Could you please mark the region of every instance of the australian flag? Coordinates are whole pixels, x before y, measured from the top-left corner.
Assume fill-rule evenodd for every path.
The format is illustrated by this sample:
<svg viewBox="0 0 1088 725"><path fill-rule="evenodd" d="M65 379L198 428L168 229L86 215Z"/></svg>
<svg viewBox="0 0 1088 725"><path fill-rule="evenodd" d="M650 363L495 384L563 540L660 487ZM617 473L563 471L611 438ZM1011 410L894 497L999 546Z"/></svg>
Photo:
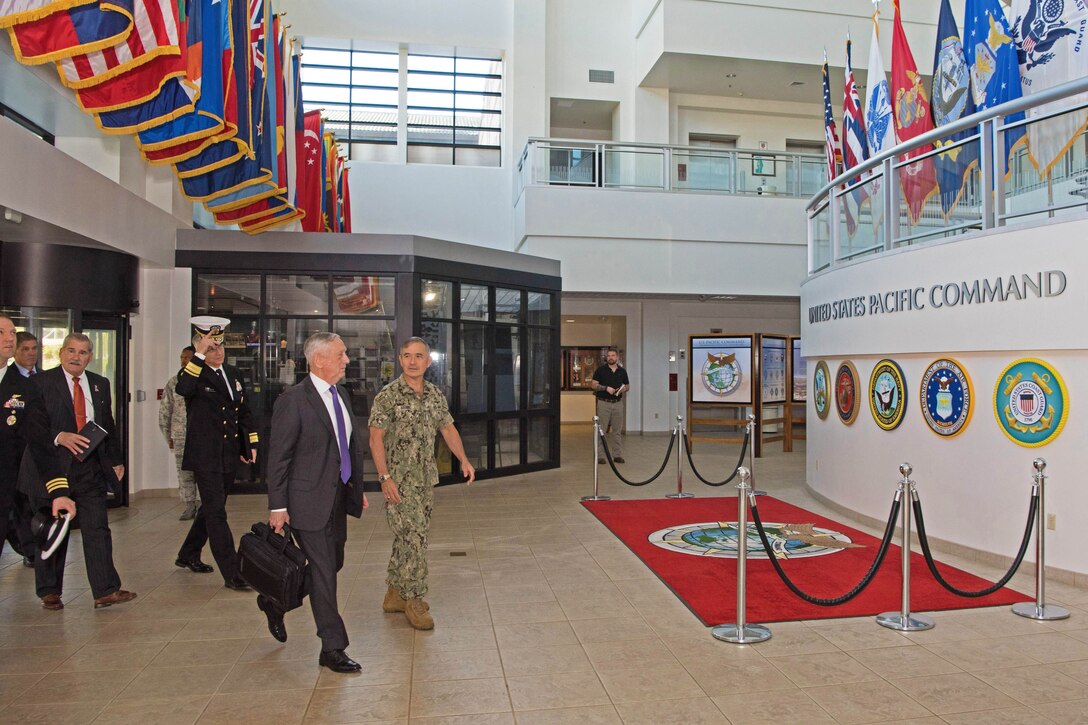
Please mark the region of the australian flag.
<svg viewBox="0 0 1088 725"><path fill-rule="evenodd" d="M948 0L942 0L934 58L931 108L935 126L939 127L975 113L976 109L970 89L970 76L958 28ZM937 179L943 213L947 219L962 194L968 172L978 163L978 141L962 142L974 132L967 130L935 142L937 148L948 148L936 156Z"/></svg>
<svg viewBox="0 0 1088 725"><path fill-rule="evenodd" d="M1010 28L999 0L966 0L964 30L964 53L969 68L971 89L975 105L980 110L994 107L1022 96L1021 80L1016 48ZM1024 141L1026 132L1023 125L1004 132L1005 174L1010 173L1009 158L1020 143ZM1025 119L1024 112L1005 117L1005 123L1013 123Z"/></svg>

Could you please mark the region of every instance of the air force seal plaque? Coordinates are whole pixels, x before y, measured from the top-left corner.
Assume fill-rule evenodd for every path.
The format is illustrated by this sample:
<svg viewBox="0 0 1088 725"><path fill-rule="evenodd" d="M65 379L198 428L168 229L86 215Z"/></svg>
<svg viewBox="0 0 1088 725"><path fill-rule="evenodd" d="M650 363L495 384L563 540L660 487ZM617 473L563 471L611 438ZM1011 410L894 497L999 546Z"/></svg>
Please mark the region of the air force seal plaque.
<svg viewBox="0 0 1088 725"><path fill-rule="evenodd" d="M844 361L839 367L834 377L835 407L840 419L845 425L851 425L856 419L859 410L858 391L858 375L855 367L851 361Z"/></svg>
<svg viewBox="0 0 1088 725"><path fill-rule="evenodd" d="M902 422L906 412L907 396L904 374L900 366L892 360L887 359L879 361L875 366L869 380L869 405L872 416L880 428L887 431L895 430Z"/></svg>
<svg viewBox="0 0 1088 725"><path fill-rule="evenodd" d="M973 409L973 392L970 380L960 364L953 359L943 358L935 361L929 365L922 379L920 390L920 404L923 416L930 429L939 436L950 438L963 431L970 420Z"/></svg>
<svg viewBox="0 0 1088 725"><path fill-rule="evenodd" d="M825 420L830 412L831 393L830 374L826 362L821 360L816 364L813 381L813 398L815 410L819 419Z"/></svg>
<svg viewBox="0 0 1088 725"><path fill-rule="evenodd" d="M1068 394L1063 380L1054 368L1044 361L1032 358L1026 358L1015 361L1005 368L998 377L994 392L994 410L1000 426L1005 435L1017 444L1027 447L1038 447L1046 445L1060 434L1068 415Z"/></svg>

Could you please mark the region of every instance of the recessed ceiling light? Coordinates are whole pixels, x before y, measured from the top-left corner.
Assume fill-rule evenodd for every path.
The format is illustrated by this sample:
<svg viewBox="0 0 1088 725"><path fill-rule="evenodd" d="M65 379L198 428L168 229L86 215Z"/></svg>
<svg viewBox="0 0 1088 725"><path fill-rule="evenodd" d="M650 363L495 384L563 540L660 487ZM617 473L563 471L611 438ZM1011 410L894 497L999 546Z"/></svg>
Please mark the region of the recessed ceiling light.
<svg viewBox="0 0 1088 725"><path fill-rule="evenodd" d="M577 321L573 319L566 319L565 322L569 323L573 323Z"/></svg>

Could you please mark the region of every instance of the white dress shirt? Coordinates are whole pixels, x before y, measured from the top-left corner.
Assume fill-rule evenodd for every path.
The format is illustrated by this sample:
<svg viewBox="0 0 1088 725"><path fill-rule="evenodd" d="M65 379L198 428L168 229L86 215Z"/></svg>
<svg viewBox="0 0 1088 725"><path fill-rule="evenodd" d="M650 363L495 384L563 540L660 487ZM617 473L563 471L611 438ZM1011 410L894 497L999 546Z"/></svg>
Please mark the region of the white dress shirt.
<svg viewBox="0 0 1088 725"><path fill-rule="evenodd" d="M332 423L332 427L339 451L340 446L335 413L331 396L329 391L332 390L334 394L338 395L338 391L331 385L311 372L309 376L323 403ZM344 407L345 403L341 397L339 401L343 415L346 438L349 442L353 429L351 421ZM272 512L283 512L288 509L273 509Z"/></svg>
<svg viewBox="0 0 1088 725"><path fill-rule="evenodd" d="M233 394L234 392L231 388L231 384L224 371L222 375L228 394L233 400ZM222 370L222 367L216 367L206 363L206 367L214 372ZM204 361L206 356L200 353L195 353L194 356Z"/></svg>
<svg viewBox="0 0 1088 725"><path fill-rule="evenodd" d="M309 375L311 381L317 390L326 409L332 423L334 435L337 439L338 450L339 452L339 438L337 432L337 426L335 412L333 406L332 398L329 392L331 390L338 395L334 387L311 372ZM345 428L346 439L350 441L353 429L351 421L344 408L345 405L343 399L338 400L342 411Z"/></svg>

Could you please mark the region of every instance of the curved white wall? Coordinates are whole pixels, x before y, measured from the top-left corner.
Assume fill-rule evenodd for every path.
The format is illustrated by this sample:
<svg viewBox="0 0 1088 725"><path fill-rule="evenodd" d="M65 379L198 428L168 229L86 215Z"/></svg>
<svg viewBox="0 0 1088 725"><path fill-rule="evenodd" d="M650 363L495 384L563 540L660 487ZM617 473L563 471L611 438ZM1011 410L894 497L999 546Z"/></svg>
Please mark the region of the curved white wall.
<svg viewBox="0 0 1088 725"><path fill-rule="evenodd" d="M825 360L832 374L843 359L852 360L858 370L862 408L852 426L841 424L833 410L820 422L810 401L808 435L808 483L816 492L849 509L881 520L887 515L902 460L913 463L930 536L999 555L1013 556L1023 530L1029 498L1033 458L1041 456L1048 461L1047 511L1056 515L1056 530L1048 532L1047 565L1080 576L1088 575L1088 559L1083 554L1082 533L1088 521L1088 490L1083 481L1088 466L1088 375L1088 323L1088 251L1082 243L1088 231L1088 220L993 232L964 240L915 248L865 260L812 277L801 288L801 328L810 381L817 360ZM1048 446L1024 448L1007 439L995 419L993 399L996 380L1006 365L1021 357L1039 357L1052 364L1065 380L1069 413L1064 430ZM975 405L970 423L960 435L945 440L928 430L919 407L919 383L928 364L938 357L953 357L963 365L972 380ZM867 405L868 381L875 363L888 356L903 367L909 394L905 421L890 433L877 427ZM975 280L993 287L1003 279L1006 298L945 306L944 289L973 289ZM880 311L879 303L892 301L897 290L908 290L923 306L899 311ZM1041 294L1023 293L1024 274L1033 281L1042 274ZM835 310L858 309L857 297L865 313L845 318ZM1021 299L1008 287L1012 275ZM829 308L833 319L817 320Z"/></svg>

